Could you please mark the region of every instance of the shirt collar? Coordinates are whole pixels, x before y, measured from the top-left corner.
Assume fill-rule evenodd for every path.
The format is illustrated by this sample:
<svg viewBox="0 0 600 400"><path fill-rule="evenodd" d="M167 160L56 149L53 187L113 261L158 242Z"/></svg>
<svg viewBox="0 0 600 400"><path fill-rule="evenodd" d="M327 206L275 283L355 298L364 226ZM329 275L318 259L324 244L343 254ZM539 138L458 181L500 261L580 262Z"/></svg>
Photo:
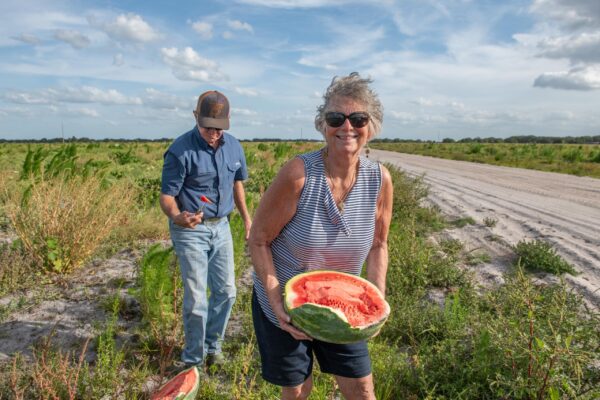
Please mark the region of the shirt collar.
<svg viewBox="0 0 600 400"><path fill-rule="evenodd" d="M201 135L197 124L193 127L194 135L197 139L198 142L201 149L206 150L210 149L215 150L224 145L226 140L225 139L225 133L224 131L219 141L219 147L216 149L211 148L206 141Z"/></svg>

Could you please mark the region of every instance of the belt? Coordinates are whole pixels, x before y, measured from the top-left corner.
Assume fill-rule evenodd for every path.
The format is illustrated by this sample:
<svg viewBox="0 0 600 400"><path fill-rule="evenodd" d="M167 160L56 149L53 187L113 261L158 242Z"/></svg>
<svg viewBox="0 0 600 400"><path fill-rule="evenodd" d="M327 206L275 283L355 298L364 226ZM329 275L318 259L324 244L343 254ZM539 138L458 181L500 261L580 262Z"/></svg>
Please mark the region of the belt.
<svg viewBox="0 0 600 400"><path fill-rule="evenodd" d="M228 218L226 217L215 217L213 218L204 218L201 223L202 224L213 225L218 223L224 219Z"/></svg>

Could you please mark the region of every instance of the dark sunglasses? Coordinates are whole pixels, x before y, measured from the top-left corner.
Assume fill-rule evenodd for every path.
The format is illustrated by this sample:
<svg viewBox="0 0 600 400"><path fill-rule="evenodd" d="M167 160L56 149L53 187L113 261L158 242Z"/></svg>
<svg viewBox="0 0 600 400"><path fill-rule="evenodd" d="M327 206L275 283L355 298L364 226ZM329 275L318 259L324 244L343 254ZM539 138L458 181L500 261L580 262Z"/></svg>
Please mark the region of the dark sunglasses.
<svg viewBox="0 0 600 400"><path fill-rule="evenodd" d="M325 120L327 124L331 127L336 128L342 126L347 118L353 128L361 128L367 125L369 121L369 115L365 112L354 112L349 115L346 115L340 112L327 112L325 115Z"/></svg>

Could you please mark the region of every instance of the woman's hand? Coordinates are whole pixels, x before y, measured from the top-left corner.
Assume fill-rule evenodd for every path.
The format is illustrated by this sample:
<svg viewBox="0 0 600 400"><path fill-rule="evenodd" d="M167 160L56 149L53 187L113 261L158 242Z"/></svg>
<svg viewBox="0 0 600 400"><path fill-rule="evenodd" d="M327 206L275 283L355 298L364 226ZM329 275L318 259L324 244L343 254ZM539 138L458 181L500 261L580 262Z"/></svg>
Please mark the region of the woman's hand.
<svg viewBox="0 0 600 400"><path fill-rule="evenodd" d="M299 340L312 340L312 337L308 336L302 331L298 329L291 324L291 317L285 311L281 305L277 307L271 306L278 320L279 324L282 329L290 334L294 339Z"/></svg>
<svg viewBox="0 0 600 400"><path fill-rule="evenodd" d="M178 225L185 228L193 228L197 225L202 222L203 216L203 212L197 213L192 213L187 211L183 211L183 212L177 215L173 218L173 222Z"/></svg>

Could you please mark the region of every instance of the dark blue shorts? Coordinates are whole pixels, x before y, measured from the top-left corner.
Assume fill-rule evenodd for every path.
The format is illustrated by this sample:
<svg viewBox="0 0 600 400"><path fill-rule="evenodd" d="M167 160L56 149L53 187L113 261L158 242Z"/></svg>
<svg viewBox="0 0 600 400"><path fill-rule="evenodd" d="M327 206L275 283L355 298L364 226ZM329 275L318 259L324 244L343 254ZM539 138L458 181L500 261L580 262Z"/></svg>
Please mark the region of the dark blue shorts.
<svg viewBox="0 0 600 400"><path fill-rule="evenodd" d="M262 362L262 375L265 380L276 385L288 387L300 385L311 375L313 364L313 352L316 357L322 372L349 378L361 378L371 374L371 362L366 341L349 344L333 344L317 340L309 341L299 341L295 339L287 332L274 325L263 312L254 293L253 292L252 304L253 321Z"/></svg>

